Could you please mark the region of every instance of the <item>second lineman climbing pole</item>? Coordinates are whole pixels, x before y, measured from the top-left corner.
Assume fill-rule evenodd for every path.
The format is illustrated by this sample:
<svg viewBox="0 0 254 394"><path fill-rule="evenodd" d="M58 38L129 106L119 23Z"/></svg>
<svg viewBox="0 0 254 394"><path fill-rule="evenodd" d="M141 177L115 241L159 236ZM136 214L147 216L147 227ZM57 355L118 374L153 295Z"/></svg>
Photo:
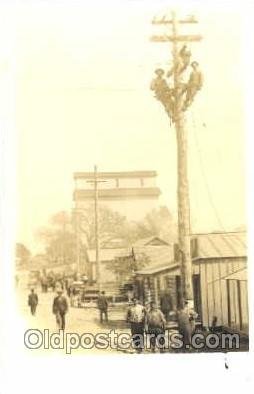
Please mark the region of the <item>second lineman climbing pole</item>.
<svg viewBox="0 0 254 394"><path fill-rule="evenodd" d="M155 96L164 106L169 116L175 127L177 144L177 167L178 175L177 188L178 210L178 227L179 257L181 265L181 280L182 286L181 302L186 301L193 303L192 268L190 236L190 215L189 194L187 160L187 134L186 127L185 112L191 104L196 93L201 87L201 73L196 69L198 65L197 61L190 64L191 53L188 51L186 43L200 40L202 36L196 35L182 35L178 34L178 26L191 23L197 23L196 19L192 16L178 21L174 12L173 12L170 19L163 18L159 20L155 18L152 23L171 26L171 35L153 36L151 39L156 42L172 42L172 67L166 75L172 80L172 87L164 77L164 69L156 69L157 78L152 82L151 89L155 91ZM183 75L190 65L193 69L187 84L183 80ZM179 50L179 43L185 44Z"/></svg>

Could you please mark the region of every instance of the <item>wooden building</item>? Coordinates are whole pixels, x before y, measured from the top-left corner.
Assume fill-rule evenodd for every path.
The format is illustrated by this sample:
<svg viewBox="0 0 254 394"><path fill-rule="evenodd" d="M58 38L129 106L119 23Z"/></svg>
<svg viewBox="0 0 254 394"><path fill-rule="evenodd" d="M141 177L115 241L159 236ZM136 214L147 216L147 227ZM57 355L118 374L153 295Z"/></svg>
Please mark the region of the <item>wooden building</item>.
<svg viewBox="0 0 254 394"><path fill-rule="evenodd" d="M194 302L195 308L204 327L210 327L215 317L218 326L225 326L235 330L248 332L248 293L247 270L246 237L246 233L212 233L210 234L200 234L193 236L191 241L192 249ZM170 291L176 309L179 305L180 299L180 288L181 280L177 246L175 246L173 258L165 263L152 265L136 272L135 279L137 293L139 297L145 301L148 295L158 302L161 294L165 291Z"/></svg>

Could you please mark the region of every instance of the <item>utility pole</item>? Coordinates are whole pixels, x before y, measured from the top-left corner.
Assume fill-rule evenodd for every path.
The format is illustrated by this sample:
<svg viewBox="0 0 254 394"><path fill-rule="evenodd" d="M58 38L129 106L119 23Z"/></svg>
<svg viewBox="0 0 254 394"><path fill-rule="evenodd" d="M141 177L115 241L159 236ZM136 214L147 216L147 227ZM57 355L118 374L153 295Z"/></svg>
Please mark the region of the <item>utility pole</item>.
<svg viewBox="0 0 254 394"><path fill-rule="evenodd" d="M155 42L172 42L172 58L173 62L171 71L167 74L172 78L172 89L162 88L156 87L156 80L153 88L151 87L155 92L157 99L162 102L175 127L177 146L177 171L178 175L177 180L178 219L178 230L179 256L181 267L181 280L182 288L181 301L187 301L193 304L192 266L191 248L190 239L190 212L187 155L188 151L185 112L191 103L196 92L193 89L194 94L191 95L191 86L189 87L182 82L183 71L188 68L191 54L185 50L185 55L186 65L183 61L184 57L179 48L179 42L184 43L198 41L202 38L198 35L180 35L178 32L178 26L184 24L190 24L197 23L196 19L192 16L185 19L177 20L175 13L172 11L171 18L167 20L164 16L161 20L155 19L151 23L171 26L171 31L169 35L154 36L150 39ZM171 101L171 106L169 110L167 101L170 97ZM159 69L162 77L164 70Z"/></svg>
<svg viewBox="0 0 254 394"><path fill-rule="evenodd" d="M99 200L98 191L98 184L102 182L107 182L103 180L99 180L98 177L97 167L95 164L94 169L94 179L86 182L91 183L94 185L94 204L95 224L95 240L96 260L96 280L99 292L101 289L100 266L100 253L99 232L99 219L98 198Z"/></svg>
<svg viewBox="0 0 254 394"><path fill-rule="evenodd" d="M77 273L79 274L81 273L80 260L80 214L78 210L74 208L75 231L76 235L76 259Z"/></svg>

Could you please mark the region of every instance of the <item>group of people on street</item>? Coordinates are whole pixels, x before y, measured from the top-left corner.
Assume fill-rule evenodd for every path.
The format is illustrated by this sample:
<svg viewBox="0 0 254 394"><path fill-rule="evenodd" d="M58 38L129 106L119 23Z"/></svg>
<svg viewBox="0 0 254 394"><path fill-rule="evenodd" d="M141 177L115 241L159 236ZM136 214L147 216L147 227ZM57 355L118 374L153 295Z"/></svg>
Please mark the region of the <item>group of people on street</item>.
<svg viewBox="0 0 254 394"><path fill-rule="evenodd" d="M60 282L55 285L56 291L56 295L53 300L52 311L56 318L56 321L58 328L63 330L65 329L66 321L65 317L68 310L68 303L67 299L63 293L64 291L62 286ZM103 290L99 295L97 301L97 305L100 315L100 322L108 321L108 301ZM28 296L28 303L32 315L35 315L37 307L39 300L37 293L35 293L34 289L30 289L32 290Z"/></svg>
<svg viewBox="0 0 254 394"><path fill-rule="evenodd" d="M157 347L161 353L165 351L165 331L167 327L167 323L170 319L173 309L172 299L170 293L165 292L160 299L160 308L153 300L144 306L138 299L134 298L127 311L126 321L129 323L132 337L132 345L137 353L141 353L145 347L145 334L149 335L151 351L155 352ZM195 330L195 320L197 316L196 312L189 305L187 300L182 308L177 311L178 329L184 345L190 345L192 336ZM56 319L57 327L61 330L65 330L66 320L65 318L68 311L68 303L67 299L63 293L63 289L60 285L56 287L56 295L53 300L52 311ZM100 323L108 322L108 301L104 291L100 291L97 301L97 307L99 311L99 317ZM39 298L33 288L28 297L28 303L32 315L34 316L39 302Z"/></svg>
<svg viewBox="0 0 254 394"><path fill-rule="evenodd" d="M156 77L152 80L150 88L154 91L156 99L158 99L163 105L170 118L173 122L175 121L176 101L176 97L185 95L183 102L182 111L186 111L191 104L198 91L202 88L203 82L203 75L199 68L199 63L196 61L191 62L191 53L185 44L179 51L177 62L167 73L165 78L165 71L161 68L156 69L155 72ZM171 88L166 79L174 77L177 75L177 85L172 86ZM192 69L187 81L184 81L183 75L189 64Z"/></svg>
<svg viewBox="0 0 254 394"><path fill-rule="evenodd" d="M150 308L148 309L143 306L140 301L135 298L134 297L132 305L128 308L126 321L130 324L133 346L137 353L140 353L144 350L145 340L144 334L146 333L150 335L150 340L151 350L155 352L158 338L159 339L160 345L160 351L163 351L164 347L164 337L166 322L165 316L162 312L158 307L155 302L152 301L150 304Z"/></svg>
<svg viewBox="0 0 254 394"><path fill-rule="evenodd" d="M64 330L65 328L65 316L68 311L68 304L67 299L63 294L63 289L59 286L56 291L57 295L54 297L53 302L52 311L56 318L57 327L60 329ZM28 296L28 305L30 309L32 315L35 316L37 307L39 302L39 298L37 293L32 288L31 291L29 295Z"/></svg>
<svg viewBox="0 0 254 394"><path fill-rule="evenodd" d="M127 312L127 322L130 324L133 346L137 353L141 353L144 349L145 341L145 334L149 335L151 351L155 352L157 347L161 353L165 351L165 332L167 323L169 320L169 315L172 310L172 302L168 294L165 294L161 301L161 310L154 301L150 302L145 308L140 301L135 298L132 303ZM176 314L177 316L179 333L182 339L184 352L188 348L190 348L192 335L195 333L195 319L197 318L197 314L193 309L189 307L188 301L186 301L183 308L179 309Z"/></svg>
<svg viewBox="0 0 254 394"><path fill-rule="evenodd" d="M50 290L55 291L56 289L57 284L61 283L62 288L66 291L66 294L70 297L72 289L72 286L73 282L77 281L78 277L77 273L71 273L67 274L63 272L56 273L52 271L46 272L45 268L42 272L40 272L38 277L38 281L41 287L42 293L46 293Z"/></svg>

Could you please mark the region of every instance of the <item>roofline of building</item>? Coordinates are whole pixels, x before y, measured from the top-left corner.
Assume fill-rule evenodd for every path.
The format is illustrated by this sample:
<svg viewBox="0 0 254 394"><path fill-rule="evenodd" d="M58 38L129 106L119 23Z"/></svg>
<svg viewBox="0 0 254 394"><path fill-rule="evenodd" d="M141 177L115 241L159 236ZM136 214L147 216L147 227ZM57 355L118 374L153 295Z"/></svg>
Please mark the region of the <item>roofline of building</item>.
<svg viewBox="0 0 254 394"><path fill-rule="evenodd" d="M227 259L231 258L232 259L243 258L247 258L247 255L239 255L235 256L229 255L231 256L227 256L221 255L223 256L201 256L193 257L192 260L194 262L200 260L212 260L217 259L215 260L220 259Z"/></svg>
<svg viewBox="0 0 254 394"><path fill-rule="evenodd" d="M146 271L145 273L146 269L137 271L134 273L137 275L152 275L161 273L168 270L174 269L179 267L180 265L179 263L175 263L173 264L168 266L156 267L153 270L151 267L150 271L148 267L147 269L147 273Z"/></svg>
<svg viewBox="0 0 254 394"><path fill-rule="evenodd" d="M203 236L214 235L219 235L236 234L247 234L247 231L243 230L239 231L221 231L221 232L219 231L199 233L191 233L190 236L192 237L197 236L201 236L205 235Z"/></svg>
<svg viewBox="0 0 254 394"><path fill-rule="evenodd" d="M149 275L158 274L168 270L174 269L180 267L180 263L175 262L174 264L170 263L173 265L168 265L156 267L155 266L153 270L152 267L149 272L149 268L147 268L147 272L145 272L146 270L145 268L142 270L137 271L135 274L140 275ZM224 256L226 257L221 256L217 256L215 257L197 257L192 259L193 263L197 262L200 260L228 259L229 258L233 259L242 258L247 258L247 256Z"/></svg>
<svg viewBox="0 0 254 394"><path fill-rule="evenodd" d="M133 178L152 177L156 177L158 172L154 171L124 171L122 172L98 172L97 175L98 178ZM74 175L74 179L93 179L94 177L94 172L75 172Z"/></svg>
<svg viewBox="0 0 254 394"><path fill-rule="evenodd" d="M158 236L152 236L148 237L142 238L135 242L134 243L132 246L133 246L133 248L145 247L150 246L171 246L171 244L170 244L166 241L160 237ZM163 245L149 245L149 241L150 242L155 239L160 240ZM143 244L141 243L144 242Z"/></svg>

